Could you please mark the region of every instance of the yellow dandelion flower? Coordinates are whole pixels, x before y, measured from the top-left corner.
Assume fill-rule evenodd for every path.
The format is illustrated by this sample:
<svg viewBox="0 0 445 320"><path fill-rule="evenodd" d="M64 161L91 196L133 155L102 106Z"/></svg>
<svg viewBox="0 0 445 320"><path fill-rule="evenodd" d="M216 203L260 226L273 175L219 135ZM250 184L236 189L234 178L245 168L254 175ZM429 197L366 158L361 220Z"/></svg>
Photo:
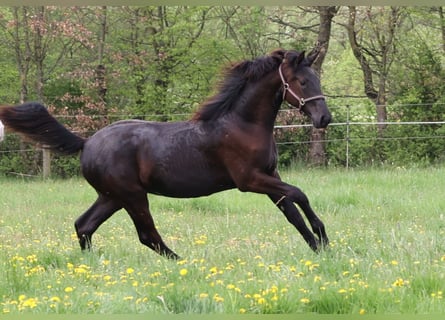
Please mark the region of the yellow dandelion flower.
<svg viewBox="0 0 445 320"><path fill-rule="evenodd" d="M391 265L395 265L394 266L398 265L398 261L394 260L392 260L391 263Z"/></svg>
<svg viewBox="0 0 445 320"><path fill-rule="evenodd" d="M23 307L27 307L32 309L36 307L37 305L37 299L33 298L29 298L25 300L24 300L22 304Z"/></svg>
<svg viewBox="0 0 445 320"><path fill-rule="evenodd" d="M125 301L130 301L134 299L134 297L132 296L127 296L122 299Z"/></svg>
<svg viewBox="0 0 445 320"><path fill-rule="evenodd" d="M218 303L224 302L224 298L217 294L215 294L213 298L214 301Z"/></svg>
<svg viewBox="0 0 445 320"><path fill-rule="evenodd" d="M88 270L83 266L81 265L82 266L76 267L74 269L74 273L79 274L83 274L87 273Z"/></svg>
<svg viewBox="0 0 445 320"><path fill-rule="evenodd" d="M208 298L209 294L208 296L208 293L200 293L199 297L200 299L204 299Z"/></svg>
<svg viewBox="0 0 445 320"><path fill-rule="evenodd" d="M310 299L306 298L302 298L301 300L300 298L300 302L304 304L306 304L310 303Z"/></svg>
<svg viewBox="0 0 445 320"><path fill-rule="evenodd" d="M226 287L227 289L232 290L236 288L236 286L232 284L228 284Z"/></svg>
<svg viewBox="0 0 445 320"><path fill-rule="evenodd" d="M397 278L395 282L391 285L394 287L401 287L408 284L409 282L405 280L404 280L401 278Z"/></svg>
<svg viewBox="0 0 445 320"><path fill-rule="evenodd" d="M303 272L299 272L295 274L295 277L299 278L304 276L304 273Z"/></svg>
<svg viewBox="0 0 445 320"><path fill-rule="evenodd" d="M133 272L136 271L132 268L130 267L126 269L126 273L129 274L135 273Z"/></svg>
<svg viewBox="0 0 445 320"><path fill-rule="evenodd" d="M31 263L36 262L37 262L37 256L34 254L28 256L27 255L26 260Z"/></svg>
<svg viewBox="0 0 445 320"><path fill-rule="evenodd" d="M359 312L360 315L364 315L366 312L366 310L364 309L360 309Z"/></svg>
<svg viewBox="0 0 445 320"><path fill-rule="evenodd" d="M218 268L216 267L212 267L212 269L211 267L209 271L213 274L217 273L218 272Z"/></svg>
<svg viewBox="0 0 445 320"><path fill-rule="evenodd" d="M184 268L180 270L179 273L182 277L183 276L187 275L188 271L188 270Z"/></svg>
<svg viewBox="0 0 445 320"><path fill-rule="evenodd" d="M258 304L265 304L266 303L266 299L264 298L259 298L257 301Z"/></svg>
<svg viewBox="0 0 445 320"><path fill-rule="evenodd" d="M67 293L73 292L74 288L69 286L70 287L67 287L63 290Z"/></svg>
<svg viewBox="0 0 445 320"><path fill-rule="evenodd" d="M151 274L150 273L150 277L155 278L155 277L159 277L163 274L161 272L157 271L155 272Z"/></svg>
<svg viewBox="0 0 445 320"><path fill-rule="evenodd" d="M310 271L312 271L320 266L319 264L314 263L308 267Z"/></svg>
<svg viewBox="0 0 445 320"><path fill-rule="evenodd" d="M340 289L339 288L338 293L343 294L347 293L347 290L345 289Z"/></svg>
<svg viewBox="0 0 445 320"><path fill-rule="evenodd" d="M246 313L246 309L242 308L239 309L240 314L245 314Z"/></svg>

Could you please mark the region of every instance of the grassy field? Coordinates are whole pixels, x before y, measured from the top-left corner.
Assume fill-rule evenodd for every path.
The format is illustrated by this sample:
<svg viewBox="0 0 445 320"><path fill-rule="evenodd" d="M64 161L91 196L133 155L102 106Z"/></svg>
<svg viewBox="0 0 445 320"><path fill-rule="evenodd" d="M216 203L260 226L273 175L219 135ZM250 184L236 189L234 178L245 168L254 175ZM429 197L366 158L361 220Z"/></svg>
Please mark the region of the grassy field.
<svg viewBox="0 0 445 320"><path fill-rule="evenodd" d="M80 252L73 225L74 221L95 200L95 193L83 179L44 181L0 178L0 313L229 313L301 313L344 314L445 313L445 166L425 169L314 170L298 169L281 173L284 179L305 191L316 211L325 223L331 242L329 249L317 255L310 250L299 234L265 196L229 191L205 198L181 200L151 196L151 208L159 230L167 244L184 259L177 261L164 259L139 243L133 226L126 212L120 211L99 228L93 239L94 251L86 253Z"/></svg>

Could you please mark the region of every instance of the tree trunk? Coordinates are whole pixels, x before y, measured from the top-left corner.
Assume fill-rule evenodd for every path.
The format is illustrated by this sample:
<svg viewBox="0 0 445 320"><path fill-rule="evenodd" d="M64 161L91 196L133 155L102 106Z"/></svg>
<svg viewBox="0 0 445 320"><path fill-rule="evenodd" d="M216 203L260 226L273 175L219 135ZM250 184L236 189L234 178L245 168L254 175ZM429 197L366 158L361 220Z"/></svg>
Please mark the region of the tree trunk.
<svg viewBox="0 0 445 320"><path fill-rule="evenodd" d="M348 35L349 40L352 51L356 59L359 63L361 67L363 73L364 79L364 90L367 97L375 103L378 95L378 93L374 87L373 80L373 71L370 66L368 62L366 57L362 51L362 47L358 44L356 30L355 32L356 11L356 7L350 5L349 10L349 18L347 27Z"/></svg>
<svg viewBox="0 0 445 320"><path fill-rule="evenodd" d="M331 32L332 19L338 11L338 7L332 6L318 6L320 21L320 25L318 33L318 44L321 48L318 57L313 65L314 70L320 75L321 67L328 50L329 43ZM311 142L309 152L309 160L312 166L319 166L326 165L327 161L325 141L326 131L325 129L318 129L312 126L311 137Z"/></svg>
<svg viewBox="0 0 445 320"><path fill-rule="evenodd" d="M377 122L378 136L382 136L385 128L384 122L387 120L386 104L386 94L385 90L386 86L387 64L386 65L387 57L387 51L383 50L383 48L378 48L381 52L380 60L382 61L380 65L376 67L380 73L378 90L375 89L373 78L373 74L374 72L367 59L365 52L369 52L359 44L357 40L356 23L356 19L357 11L355 6L349 6L349 16L347 28L349 41L354 55L361 67L363 73L364 89L366 96L375 103L376 107Z"/></svg>
<svg viewBox="0 0 445 320"><path fill-rule="evenodd" d="M46 49L43 43L43 37L42 28L45 28L45 19L44 15L45 9L43 6L40 6L35 9L36 13L34 19L37 26L35 29L34 40L34 61L36 68L36 91L38 99L42 102L44 101L43 89L44 83L44 62L46 54Z"/></svg>
<svg viewBox="0 0 445 320"><path fill-rule="evenodd" d="M96 82L98 89L98 95L100 103L105 104L106 100L106 93L107 91L105 75L106 74L106 70L105 66L103 62L106 36L107 32L107 6L102 6L100 10L100 24L98 44L98 64L96 68Z"/></svg>
<svg viewBox="0 0 445 320"><path fill-rule="evenodd" d="M20 79L20 85L19 102L24 103L28 98L28 75L30 66L31 56L31 50L29 44L29 39L28 16L27 7L13 7L13 16L15 21L13 37L12 41L14 46L16 63ZM23 42L24 48L22 48L21 35L21 29L23 29L24 36ZM22 17L20 17L20 9L22 12Z"/></svg>
<svg viewBox="0 0 445 320"><path fill-rule="evenodd" d="M375 102L376 106L376 111L378 126L377 124L378 132L378 136L382 138L386 126L385 122L387 121L386 94L386 79L380 79L379 82L379 87L378 94L377 98ZM381 78L386 78L386 75L382 75Z"/></svg>
<svg viewBox="0 0 445 320"><path fill-rule="evenodd" d="M443 9L443 7L439 7L438 9L439 11L440 23L442 38L442 45L443 51L445 54L445 17Z"/></svg>

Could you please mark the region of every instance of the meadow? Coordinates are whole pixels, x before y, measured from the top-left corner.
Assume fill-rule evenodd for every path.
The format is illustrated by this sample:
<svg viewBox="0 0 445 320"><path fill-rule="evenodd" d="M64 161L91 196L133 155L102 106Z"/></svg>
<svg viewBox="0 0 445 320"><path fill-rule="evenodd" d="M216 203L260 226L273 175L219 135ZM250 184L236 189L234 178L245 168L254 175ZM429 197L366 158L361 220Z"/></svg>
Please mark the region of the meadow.
<svg viewBox="0 0 445 320"><path fill-rule="evenodd" d="M178 199L150 196L151 209L159 231L168 245L182 257L177 261L167 260L140 244L131 221L125 211L119 211L100 227L93 238L94 250L81 253L74 230L74 221L95 200L95 191L81 178L62 180L36 180L0 178L0 314L52 313L56 314L145 313L168 314L222 314L299 313L367 315L372 314L445 314L445 166L425 168L331 169L327 170L298 168L281 172L283 179L300 187L308 196L315 210L324 222L331 241L328 249L318 254L312 252L299 234L267 197L233 190L198 199Z"/></svg>

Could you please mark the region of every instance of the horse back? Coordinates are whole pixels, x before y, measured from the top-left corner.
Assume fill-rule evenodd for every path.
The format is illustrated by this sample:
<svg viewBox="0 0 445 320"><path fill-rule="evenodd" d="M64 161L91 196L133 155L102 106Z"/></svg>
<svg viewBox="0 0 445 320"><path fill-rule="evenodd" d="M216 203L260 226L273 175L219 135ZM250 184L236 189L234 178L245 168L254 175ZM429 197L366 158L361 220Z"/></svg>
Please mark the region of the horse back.
<svg viewBox="0 0 445 320"><path fill-rule="evenodd" d="M136 120L126 120L117 122L100 130L88 139L84 147L81 157L82 173L92 186L102 193L119 193L125 191L130 192L137 189L144 188L147 192L175 197L192 197L206 195L235 187L222 161L218 157L217 152L218 138L213 139L210 134L195 122L190 121L165 123ZM218 130L213 130L215 136Z"/></svg>

